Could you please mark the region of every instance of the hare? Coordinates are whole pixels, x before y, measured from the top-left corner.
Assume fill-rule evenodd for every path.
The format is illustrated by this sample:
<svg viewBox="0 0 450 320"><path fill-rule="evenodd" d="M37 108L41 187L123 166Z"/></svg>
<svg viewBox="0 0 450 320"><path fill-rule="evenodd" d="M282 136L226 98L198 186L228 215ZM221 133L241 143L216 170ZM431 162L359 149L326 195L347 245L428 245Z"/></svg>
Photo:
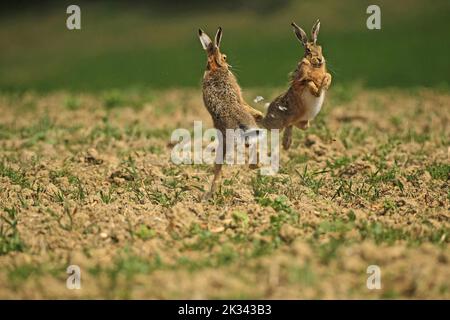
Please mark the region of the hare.
<svg viewBox="0 0 450 320"><path fill-rule="evenodd" d="M226 155L226 142L225 135L227 129L241 129L246 133L251 134L258 131L257 121L262 121L263 117L262 113L254 109L245 102L242 96L241 89L237 82L236 78L230 70L226 55L221 53L219 48L222 36L222 28L219 27L215 36L214 43L205 32L199 29L199 38L203 48L207 54L207 63L202 85L204 104L211 116L216 129L221 132L223 138L219 145L222 150L222 160ZM221 175L222 165L223 161L216 161L214 171L214 177L212 181L210 192L206 194L206 199L215 192L217 183Z"/></svg>
<svg viewBox="0 0 450 320"><path fill-rule="evenodd" d="M318 19L313 26L311 31L312 41L308 41L308 38L304 30L292 22L294 33L305 49L304 56L297 66L291 77L291 84L287 91L279 96L273 101L269 105L267 113L261 124L268 129L284 129L283 139L282 143L285 150L289 149L292 142L292 130L293 126L306 130L309 126L309 122L315 118L320 111L325 97L325 93L328 89L331 83L332 76L326 70L325 59L323 55L321 46L317 44L317 39L320 27L320 22Z"/></svg>

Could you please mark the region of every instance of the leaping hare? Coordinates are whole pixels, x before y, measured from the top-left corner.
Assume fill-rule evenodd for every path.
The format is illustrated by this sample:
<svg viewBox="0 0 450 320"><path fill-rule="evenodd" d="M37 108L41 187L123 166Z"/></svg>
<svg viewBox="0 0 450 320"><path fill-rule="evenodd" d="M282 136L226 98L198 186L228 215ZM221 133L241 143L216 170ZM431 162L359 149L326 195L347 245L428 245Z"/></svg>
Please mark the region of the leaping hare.
<svg viewBox="0 0 450 320"><path fill-rule="evenodd" d="M322 47L316 43L320 26L320 22L318 19L311 30L312 41L309 41L305 31L298 26L293 21L292 25L296 36L306 50L302 59L298 64L296 70L292 73L291 84L288 90L279 96L270 104L266 115L262 122L263 126L269 129L285 129L282 142L284 149L288 150L292 142L292 129L294 125L299 128L304 130L309 127L309 122L314 119L321 109L325 97L325 93L328 89L331 83L332 76L327 72L325 60L322 53Z"/></svg>
<svg viewBox="0 0 450 320"><path fill-rule="evenodd" d="M215 36L214 43L205 32L199 29L199 37L202 45L207 54L207 61L206 70L203 77L203 101L212 118L215 128L222 133L223 138L219 146L222 150L223 159L225 159L226 153L226 142L225 135L227 129L240 129L246 132L255 132L258 127L255 121L260 121L263 117L262 113L249 106L244 100L242 96L241 89L237 82L236 78L230 70L226 55L221 53L219 48L222 36L222 29L219 27ZM206 194L206 199L215 192L217 183L220 177L222 168L222 163L216 162L210 192Z"/></svg>

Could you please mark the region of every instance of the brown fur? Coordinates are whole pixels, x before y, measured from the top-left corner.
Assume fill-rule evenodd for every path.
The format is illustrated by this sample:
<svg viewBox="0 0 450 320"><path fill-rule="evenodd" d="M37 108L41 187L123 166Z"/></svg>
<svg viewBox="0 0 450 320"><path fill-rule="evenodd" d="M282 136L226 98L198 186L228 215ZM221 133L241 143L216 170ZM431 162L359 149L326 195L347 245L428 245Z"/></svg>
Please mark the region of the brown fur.
<svg viewBox="0 0 450 320"><path fill-rule="evenodd" d="M270 104L266 115L261 124L268 129L285 129L283 137L283 148L288 149L292 141L292 125L304 130L309 127L309 121L300 120L308 110L302 95L306 89L315 97L319 97L324 90L328 90L331 83L331 75L327 72L325 60L323 56L321 46L316 43L318 31L320 25L317 21L312 30L313 37L313 41L308 41L303 30L293 23L295 33L305 48L305 54L297 66L296 70L292 73L290 86L287 91L279 96Z"/></svg>
<svg viewBox="0 0 450 320"><path fill-rule="evenodd" d="M244 101L240 87L235 77L229 68L225 55L221 53L219 48L221 35L220 27L213 43L202 30L199 30L199 37L208 55L206 70L203 77L203 101L212 118L215 128L221 132L224 139L222 143L223 156L225 159L226 151L225 139L226 129L238 129L247 130L251 128L257 128L256 120L261 120L263 116L260 112L252 108ZM214 175L209 196L215 191L216 186L221 174L221 164L216 164Z"/></svg>

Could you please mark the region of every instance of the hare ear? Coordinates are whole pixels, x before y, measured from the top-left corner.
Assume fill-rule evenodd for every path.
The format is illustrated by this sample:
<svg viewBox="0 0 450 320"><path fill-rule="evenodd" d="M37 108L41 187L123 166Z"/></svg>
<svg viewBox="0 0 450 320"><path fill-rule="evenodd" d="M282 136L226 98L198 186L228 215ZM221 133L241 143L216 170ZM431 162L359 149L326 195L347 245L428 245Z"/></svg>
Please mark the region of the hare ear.
<svg viewBox="0 0 450 320"><path fill-rule="evenodd" d="M203 30L199 29L198 34L199 32L199 38L201 43L204 50L207 50L209 46L212 42L210 38Z"/></svg>
<svg viewBox="0 0 450 320"><path fill-rule="evenodd" d="M223 28L219 27L215 36L215 45L218 47L220 47L220 44L222 36L222 29Z"/></svg>
<svg viewBox="0 0 450 320"><path fill-rule="evenodd" d="M291 24L294 30L294 32L299 41L305 46L308 41L307 35L306 34L304 30L295 24L295 22L292 22Z"/></svg>
<svg viewBox="0 0 450 320"><path fill-rule="evenodd" d="M320 23L319 19L318 19L313 26L312 29L311 33L312 37L313 43L316 44L318 35L319 33L320 27Z"/></svg>

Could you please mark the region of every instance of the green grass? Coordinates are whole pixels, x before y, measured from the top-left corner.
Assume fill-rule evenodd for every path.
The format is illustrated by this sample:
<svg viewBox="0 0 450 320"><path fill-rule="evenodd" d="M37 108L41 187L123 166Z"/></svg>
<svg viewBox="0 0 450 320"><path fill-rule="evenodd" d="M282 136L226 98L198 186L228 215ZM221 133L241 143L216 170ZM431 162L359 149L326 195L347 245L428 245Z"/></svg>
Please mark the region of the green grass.
<svg viewBox="0 0 450 320"><path fill-rule="evenodd" d="M13 251L23 251L25 247L24 243L22 241L17 227L18 223L18 211L14 208L3 208L6 215L2 215L0 221L0 255L3 255Z"/></svg>
<svg viewBox="0 0 450 320"><path fill-rule="evenodd" d="M99 194L100 198L101 199L103 203L108 204L112 203L115 199L114 192L114 188L112 187L110 187L107 192L100 190Z"/></svg>
<svg viewBox="0 0 450 320"><path fill-rule="evenodd" d="M322 175L328 171L326 170L318 170L314 171L308 170L308 166L306 165L305 165L302 171L301 171L297 169L295 170L296 172L299 176L301 180L303 185L309 188L317 195L324 184L324 181Z"/></svg>
<svg viewBox="0 0 450 320"><path fill-rule="evenodd" d="M21 169L17 169L13 168L4 160L0 162L0 176L2 177L6 177L10 179L11 183L21 186L23 188L30 187L30 183L25 173L26 172Z"/></svg>
<svg viewBox="0 0 450 320"><path fill-rule="evenodd" d="M427 169L433 179L437 179L447 181L450 179L450 164L445 164L435 163L435 164L428 166Z"/></svg>
<svg viewBox="0 0 450 320"><path fill-rule="evenodd" d="M135 234L136 236L144 241L154 237L156 234L154 230L143 224L141 224L137 229L135 232Z"/></svg>

